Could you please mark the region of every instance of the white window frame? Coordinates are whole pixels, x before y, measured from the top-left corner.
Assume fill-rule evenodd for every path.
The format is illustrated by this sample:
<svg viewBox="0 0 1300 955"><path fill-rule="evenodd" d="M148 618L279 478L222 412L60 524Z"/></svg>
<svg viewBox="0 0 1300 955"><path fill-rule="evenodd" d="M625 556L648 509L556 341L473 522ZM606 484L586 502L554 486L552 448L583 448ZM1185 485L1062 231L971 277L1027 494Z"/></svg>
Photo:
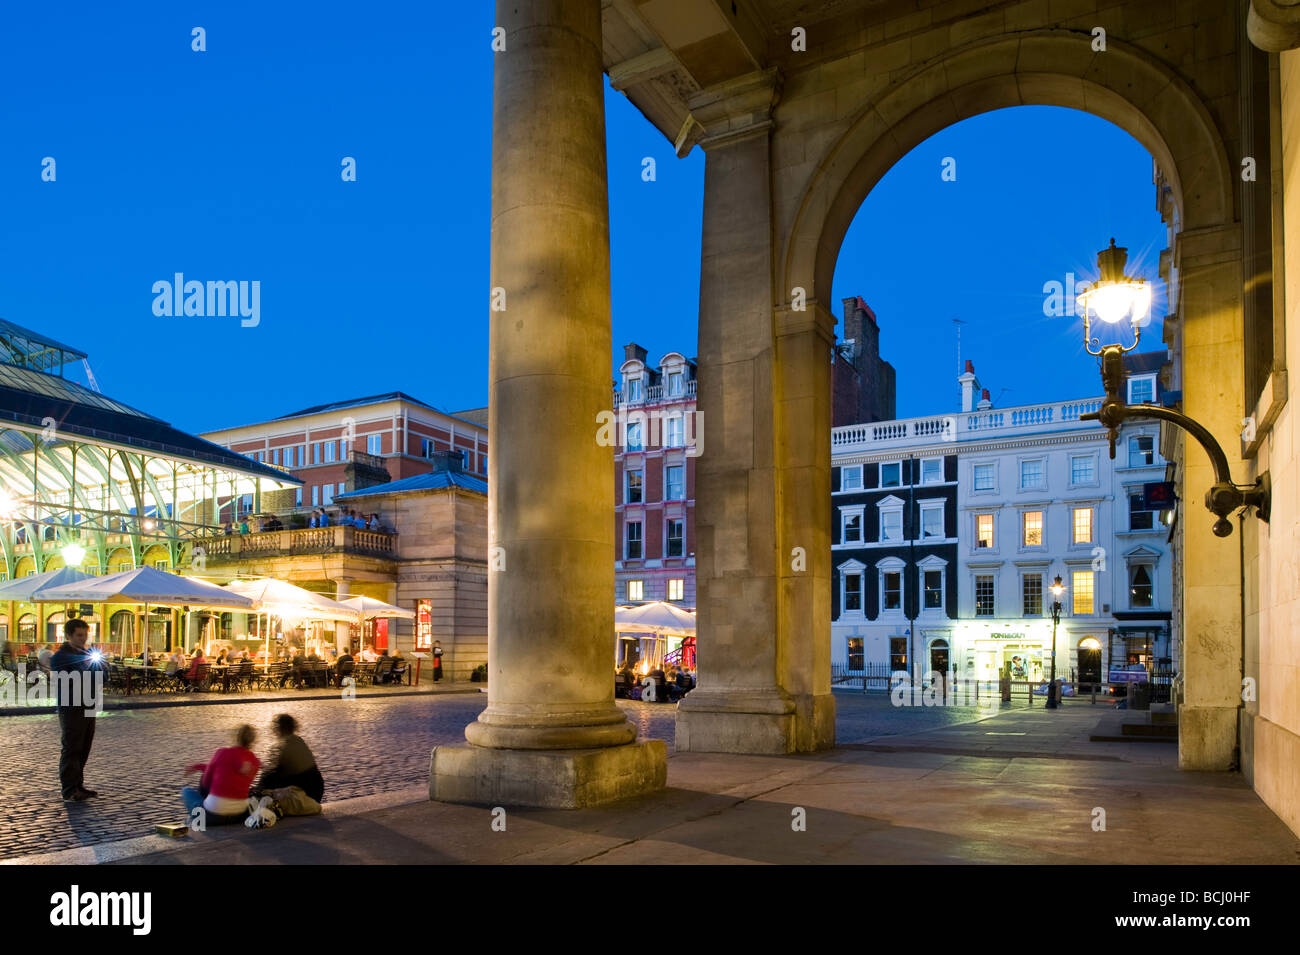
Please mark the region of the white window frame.
<svg viewBox="0 0 1300 955"><path fill-rule="evenodd" d="M664 494L663 501L684 501L686 497L686 470L684 464L676 463L665 463L663 479ZM669 474L674 467L680 471L679 492L676 496L670 495L671 480Z"/></svg>
<svg viewBox="0 0 1300 955"><path fill-rule="evenodd" d="M684 394L684 390L685 376L683 371L677 370L667 373L667 393L669 397L678 397Z"/></svg>
<svg viewBox="0 0 1300 955"><path fill-rule="evenodd" d="M632 467L624 469L624 490L623 501L625 505L642 505L646 503L646 495L645 472L644 467ZM641 475L640 495L640 499L636 501L630 500L630 476L635 473Z"/></svg>
<svg viewBox="0 0 1300 955"><path fill-rule="evenodd" d="M866 565L856 560L847 560L836 568L839 578L839 606L840 610L838 619L865 619L866 606L865 593L865 575ZM855 610L846 610L847 592L847 579L854 576L858 577L859 595L859 608Z"/></svg>
<svg viewBox="0 0 1300 955"><path fill-rule="evenodd" d="M935 555L930 555L917 562L918 571L917 580L918 589L917 600L917 606L919 614L944 614L947 610L947 594L946 587L947 561ZM926 572L940 572L940 584L939 588L940 604L938 608L928 608L925 604L925 578Z"/></svg>
<svg viewBox="0 0 1300 955"><path fill-rule="evenodd" d="M1127 467L1137 469L1161 466L1158 437L1152 433L1130 434L1126 443L1128 453L1127 462ZM1144 438L1151 440L1151 464L1133 464L1134 450L1134 443Z"/></svg>
<svg viewBox="0 0 1300 955"><path fill-rule="evenodd" d="M679 517L667 516L664 521L664 535L663 556L667 559L683 559L686 555L685 543L686 539L686 521L684 516ZM681 553L676 555L669 554L669 546L671 526L672 522L680 522L682 527L681 544Z"/></svg>
<svg viewBox="0 0 1300 955"><path fill-rule="evenodd" d="M1072 616L1096 616L1098 612L1099 598L1097 572L1087 568L1072 566L1069 571L1070 612ZM1085 573L1091 575L1092 610L1087 612L1081 612L1077 610L1077 588L1075 582L1076 574Z"/></svg>
<svg viewBox="0 0 1300 955"><path fill-rule="evenodd" d="M637 453L645 450L643 421L630 421L626 423L624 434L624 449L628 452ZM635 443L633 439L635 434Z"/></svg>
<svg viewBox="0 0 1300 955"><path fill-rule="evenodd" d="M919 483L922 485L932 485L944 483L944 461L942 457L929 457L920 459L921 471L920 475L921 479ZM926 469L927 465L937 465L938 470L937 477L933 480L926 480Z"/></svg>
<svg viewBox="0 0 1300 955"><path fill-rule="evenodd" d="M997 535L998 525L998 515L996 511L987 510L973 512L971 517L972 523L972 553L995 553L998 549L998 539ZM990 545L981 549L979 545L979 520L980 516L989 516L992 520L992 535Z"/></svg>
<svg viewBox="0 0 1300 955"><path fill-rule="evenodd" d="M904 618L905 603L905 562L898 558L888 558L876 563L878 598L878 618ZM889 573L897 573L899 577L899 607L895 609L885 609L885 575Z"/></svg>
<svg viewBox="0 0 1300 955"><path fill-rule="evenodd" d="M1090 487L1099 486L1100 481L1098 455L1094 453L1088 454L1070 454L1069 459L1069 487ZM1087 459L1091 462L1092 474L1092 480L1076 481L1074 475L1074 461Z"/></svg>
<svg viewBox="0 0 1300 955"><path fill-rule="evenodd" d="M334 491L334 484L322 485L322 505L329 505L333 503Z"/></svg>
<svg viewBox="0 0 1300 955"><path fill-rule="evenodd" d="M667 589L666 596L668 601L684 601L684 578L669 578L667 582Z"/></svg>
<svg viewBox="0 0 1300 955"><path fill-rule="evenodd" d="M972 463L971 478L971 489L973 494L992 494L997 492L998 480L998 467L996 461L978 461ZM979 488L977 485L977 477L978 469L982 467L987 467L991 469L992 477L992 486L988 488Z"/></svg>
<svg viewBox="0 0 1300 955"><path fill-rule="evenodd" d="M878 487L882 489L888 488L903 487L908 486L903 483L902 466L902 460L880 462L878 466ZM899 478L898 483L888 485L884 483L884 469L888 466L897 466Z"/></svg>
<svg viewBox="0 0 1300 955"><path fill-rule="evenodd" d="M863 490L863 467L860 463L856 465L843 465L840 469L840 493L851 492L858 492ZM846 475L851 472L856 474L856 486L852 487L846 487Z"/></svg>
<svg viewBox="0 0 1300 955"><path fill-rule="evenodd" d="M629 603L635 601L644 601L644 579L628 579L626 582L626 590L627 596L626 598ZM633 588L635 584L637 592L633 597Z"/></svg>
<svg viewBox="0 0 1300 955"><path fill-rule="evenodd" d="M861 546L866 542L864 516L865 505L853 505L839 508L840 518L840 546ZM857 517L859 536L857 540L848 540L847 535L847 528L848 520L853 517Z"/></svg>
<svg viewBox="0 0 1300 955"><path fill-rule="evenodd" d="M1149 383L1151 387L1151 396L1148 403L1154 403L1158 392L1157 381L1157 374L1149 374L1134 376L1129 378L1127 384L1127 403L1132 404L1143 403L1134 398L1134 386L1138 383Z"/></svg>
<svg viewBox="0 0 1300 955"><path fill-rule="evenodd" d="M903 503L900 499L890 496L877 503L878 513L878 533L877 542L882 544L894 542L901 543L906 541L906 529L905 525ZM885 520L887 516L897 515L898 521L899 536L895 538L887 537L885 533Z"/></svg>
<svg viewBox="0 0 1300 955"><path fill-rule="evenodd" d="M983 618L993 618L997 616L998 593L998 573L990 570L981 569L972 572L972 600L971 609L972 617L976 619ZM992 606L989 614L982 614L978 613L979 603L978 585L980 577L989 577L992 581Z"/></svg>
<svg viewBox="0 0 1300 955"><path fill-rule="evenodd" d="M1018 543L1021 551L1039 552L1047 548L1047 537L1048 511L1046 507L1037 506L1022 508L1019 512ZM1040 544L1035 545L1026 543L1026 536L1025 517L1030 513L1037 513L1040 517Z"/></svg>
<svg viewBox="0 0 1300 955"><path fill-rule="evenodd" d="M645 524L643 520L624 520L623 547L623 560L646 560ZM640 555L634 558L628 556L629 547L628 546L631 541L630 527L636 524L640 529L640 535L638 541L640 544Z"/></svg>
<svg viewBox="0 0 1300 955"><path fill-rule="evenodd" d="M1028 619L1040 619L1048 607L1047 596L1051 593L1047 581L1047 568L1040 566L1022 569L1019 574L1020 584L1021 617ZM1039 578L1040 590L1039 597L1040 605L1039 614L1027 614L1024 609L1025 597L1025 580L1030 577L1035 577Z"/></svg>
<svg viewBox="0 0 1300 955"><path fill-rule="evenodd" d="M941 500L919 502L920 530L919 541L939 541L946 540L945 519L945 501ZM939 515L940 534L936 537L927 537L925 533L926 515L937 511Z"/></svg>
<svg viewBox="0 0 1300 955"><path fill-rule="evenodd" d="M644 398L643 375L639 374L629 375L625 377L624 389L626 398L626 403L640 403Z"/></svg>
<svg viewBox="0 0 1300 955"><path fill-rule="evenodd" d="M373 456L378 456L382 455L383 433L373 433L367 435L367 453Z"/></svg>
<svg viewBox="0 0 1300 955"><path fill-rule="evenodd" d="M1156 570L1156 562L1151 558L1144 556L1142 558L1126 560L1126 577L1125 581L1126 603L1129 610L1153 610L1161 606L1158 588L1159 579ZM1135 605L1133 601L1133 576L1138 568L1145 568L1151 581L1151 603L1144 606Z"/></svg>
<svg viewBox="0 0 1300 955"><path fill-rule="evenodd" d="M1091 547L1096 543L1098 536L1098 529L1097 524L1098 514L1096 506L1071 503L1069 507L1069 541L1071 547ZM1076 541L1076 516L1075 511L1086 510L1090 512L1089 523L1090 539L1086 541Z"/></svg>
<svg viewBox="0 0 1300 955"><path fill-rule="evenodd" d="M1047 488L1047 462L1045 457L1039 456L1029 456L1018 459L1017 465L1018 473L1018 486L1020 491L1031 490L1040 491ZM1025 474L1024 469L1026 464L1040 464L1041 483L1027 486L1024 482Z"/></svg>

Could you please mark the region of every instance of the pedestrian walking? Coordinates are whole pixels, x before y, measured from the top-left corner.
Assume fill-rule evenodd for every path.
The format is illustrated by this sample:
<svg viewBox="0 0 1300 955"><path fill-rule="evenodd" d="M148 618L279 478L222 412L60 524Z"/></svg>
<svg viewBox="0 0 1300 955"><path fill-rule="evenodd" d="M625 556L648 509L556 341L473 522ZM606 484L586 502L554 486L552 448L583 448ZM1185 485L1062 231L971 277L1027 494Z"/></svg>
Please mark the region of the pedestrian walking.
<svg viewBox="0 0 1300 955"><path fill-rule="evenodd" d="M84 769L91 750L95 729L98 692L94 691L95 700L84 699L85 694L79 691L87 685L78 678L59 680L56 704L61 733L61 752L59 774L62 796L65 801L80 802L99 794L84 786ZM64 643L50 658L50 667L56 673L88 673L92 679L107 668L88 648L89 628L85 620L71 619L64 622Z"/></svg>

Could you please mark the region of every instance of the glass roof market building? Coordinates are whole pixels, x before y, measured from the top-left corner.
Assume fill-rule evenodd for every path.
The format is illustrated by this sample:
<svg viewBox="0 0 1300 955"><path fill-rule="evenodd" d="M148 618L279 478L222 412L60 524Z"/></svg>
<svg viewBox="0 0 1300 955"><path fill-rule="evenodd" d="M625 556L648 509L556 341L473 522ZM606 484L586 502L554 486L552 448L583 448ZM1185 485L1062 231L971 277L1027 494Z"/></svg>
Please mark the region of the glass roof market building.
<svg viewBox="0 0 1300 955"><path fill-rule="evenodd" d="M66 365L87 359L86 352L0 319L0 578L13 579L73 564L94 575L147 566L190 569L201 539L224 533L220 509L241 496L252 495L259 508L262 494L295 487L301 483L281 468L259 462L179 430L164 421L65 377ZM2 639L9 638L8 620L4 621Z"/></svg>

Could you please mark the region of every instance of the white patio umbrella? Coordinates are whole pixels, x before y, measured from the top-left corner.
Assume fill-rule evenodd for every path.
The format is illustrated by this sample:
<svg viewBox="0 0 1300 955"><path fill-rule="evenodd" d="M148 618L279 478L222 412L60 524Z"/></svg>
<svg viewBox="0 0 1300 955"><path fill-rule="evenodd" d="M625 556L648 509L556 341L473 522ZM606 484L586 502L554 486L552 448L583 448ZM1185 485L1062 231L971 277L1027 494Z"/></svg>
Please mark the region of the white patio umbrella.
<svg viewBox="0 0 1300 955"><path fill-rule="evenodd" d="M88 574L74 567L64 567L57 569L0 583L0 601L12 601L32 602L35 595L45 589L94 578Z"/></svg>
<svg viewBox="0 0 1300 955"><path fill-rule="evenodd" d="M417 616L414 611L407 610L363 595L359 595L338 601L342 604L360 612L365 620L396 617L407 619L413 619Z"/></svg>
<svg viewBox="0 0 1300 955"><path fill-rule="evenodd" d="M110 575L88 578L54 587L40 588L33 597L33 602L72 603L139 604L144 606L146 622L150 606L183 606L194 609L250 610L254 601L207 582L147 567L142 567ZM148 641L147 626L144 639Z"/></svg>
<svg viewBox="0 0 1300 955"><path fill-rule="evenodd" d="M643 605L615 608L616 660L618 652L618 634L631 633L643 634L648 633L656 636L653 658L656 664L663 655L664 636L695 636L695 614L670 603L659 601L654 601Z"/></svg>
<svg viewBox="0 0 1300 955"><path fill-rule="evenodd" d="M283 618L289 618L340 621L353 624L361 622L362 616L359 611L322 595L275 578L264 577L233 581L225 586L226 590L246 596L252 600L258 612ZM268 621L265 643L266 658L269 663L269 646L270 626Z"/></svg>

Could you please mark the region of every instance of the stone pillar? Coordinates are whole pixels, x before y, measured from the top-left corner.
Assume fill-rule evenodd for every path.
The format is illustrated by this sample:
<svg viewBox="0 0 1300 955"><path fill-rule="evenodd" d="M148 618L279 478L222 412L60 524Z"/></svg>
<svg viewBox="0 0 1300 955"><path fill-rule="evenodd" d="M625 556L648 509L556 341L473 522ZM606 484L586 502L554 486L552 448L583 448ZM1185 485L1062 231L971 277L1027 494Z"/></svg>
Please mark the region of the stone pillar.
<svg viewBox="0 0 1300 955"><path fill-rule="evenodd" d="M609 410L611 346L608 228L600 0L498 1L496 26L504 29L505 51L495 53L491 286L504 292L505 309L490 313L489 534L490 560L488 599L488 707L466 730L467 748L438 747L433 752L430 795L438 800L574 808L621 798L664 786L667 752L662 741L636 742L636 728L613 702L614 629L613 446L599 444L600 414Z"/></svg>
<svg viewBox="0 0 1300 955"><path fill-rule="evenodd" d="M1179 711L1179 766L1189 770L1226 770L1233 766L1237 742L1238 711L1242 703L1241 531L1235 518L1232 537L1220 538L1211 533L1215 517L1203 505L1204 492L1215 482L1209 458L1194 438L1185 438L1182 483L1183 578L1183 658L1184 702ZM1248 471L1240 456L1243 380L1243 352L1241 235L1237 226L1180 233L1176 248L1180 285L1180 318L1183 324L1183 411L1209 429L1224 448L1234 480L1244 482Z"/></svg>
<svg viewBox="0 0 1300 955"><path fill-rule="evenodd" d="M334 627L335 633L335 643L336 649L341 649L349 644L350 624L343 622L336 622ZM336 591L334 597L335 601L342 601L350 596L350 586L352 579L347 577L334 578ZM283 535L287 538L291 535Z"/></svg>
<svg viewBox="0 0 1300 955"><path fill-rule="evenodd" d="M816 749L833 743L834 707L829 688L829 539L830 343L835 319L814 303L773 308L773 302L789 300L790 290L772 288L771 108L778 92L778 75L768 70L702 93L692 100L693 113L707 133L701 142L706 158L700 305L698 407L704 436L703 452L696 462L696 560L699 686L679 704L675 746L680 751L783 753Z"/></svg>

